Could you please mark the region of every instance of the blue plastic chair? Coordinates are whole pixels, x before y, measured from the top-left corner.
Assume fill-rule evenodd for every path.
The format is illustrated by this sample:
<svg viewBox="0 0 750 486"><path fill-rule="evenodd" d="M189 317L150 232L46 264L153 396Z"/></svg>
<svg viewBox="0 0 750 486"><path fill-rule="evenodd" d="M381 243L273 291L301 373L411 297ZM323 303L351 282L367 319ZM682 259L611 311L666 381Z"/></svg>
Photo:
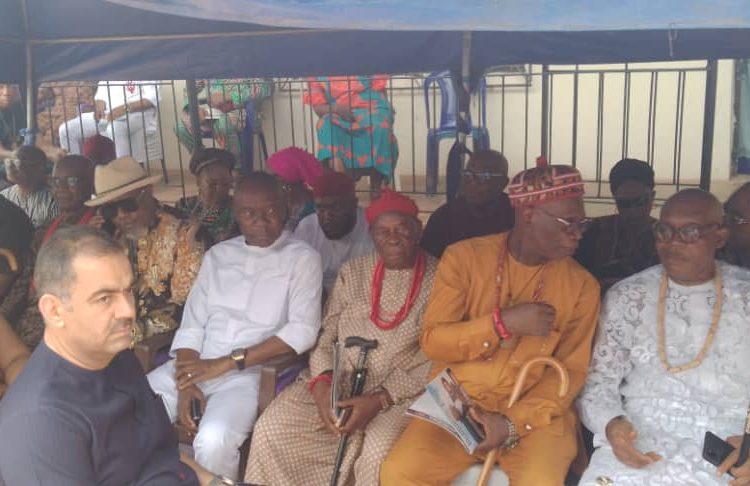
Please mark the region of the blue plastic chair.
<svg viewBox="0 0 750 486"><path fill-rule="evenodd" d="M245 176L257 169L256 168L254 164L254 138L257 134L260 145L261 164L264 164L268 157L266 141L261 126L256 126L257 120L256 113L257 111L256 100L250 100L245 105L245 122L242 133L241 151L242 151L241 171Z"/></svg>
<svg viewBox="0 0 750 486"><path fill-rule="evenodd" d="M439 142L444 139L456 139L458 132L458 101L449 70L430 74L424 81L424 92L427 129L427 152L426 159L427 193L431 195L436 194L439 168ZM482 77L479 88L482 126L474 127L469 112L466 122L467 132L472 138L474 151L488 149L490 144L488 131L486 127L486 79ZM432 85L436 85L440 92L440 114L438 126L432 128L431 105L430 100Z"/></svg>

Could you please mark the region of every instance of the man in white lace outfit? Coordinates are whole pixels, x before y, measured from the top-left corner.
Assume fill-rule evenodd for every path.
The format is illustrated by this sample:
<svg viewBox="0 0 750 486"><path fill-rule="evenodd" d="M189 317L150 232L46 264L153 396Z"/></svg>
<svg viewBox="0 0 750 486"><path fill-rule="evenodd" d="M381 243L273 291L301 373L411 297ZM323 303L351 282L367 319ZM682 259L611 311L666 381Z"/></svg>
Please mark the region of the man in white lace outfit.
<svg viewBox="0 0 750 486"><path fill-rule="evenodd" d="M607 293L603 306L588 379L578 402L582 423L595 433L594 445L598 446L581 481L581 486L604 485L628 486L660 485L701 486L750 484L750 461L741 467L731 469L737 480L724 473L737 460L734 454L718 470L701 457L704 432L710 431L738 446L750 394L750 271L714 260L715 250L723 246L727 238L721 205L712 194L695 189L680 191L668 200L655 227L657 250L662 263L620 282ZM665 330L661 341L659 329Z"/></svg>

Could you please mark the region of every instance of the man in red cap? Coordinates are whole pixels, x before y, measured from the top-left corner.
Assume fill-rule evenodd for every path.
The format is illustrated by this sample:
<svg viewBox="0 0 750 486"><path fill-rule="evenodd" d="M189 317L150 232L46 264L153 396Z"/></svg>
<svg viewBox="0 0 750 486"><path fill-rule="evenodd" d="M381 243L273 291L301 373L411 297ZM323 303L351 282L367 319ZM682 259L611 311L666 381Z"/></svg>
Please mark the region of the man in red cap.
<svg viewBox="0 0 750 486"><path fill-rule="evenodd" d="M82 155L88 158L93 162L94 166L108 163L117 158L116 153L116 148L114 143L111 139L100 134L97 134L86 139L83 146Z"/></svg>
<svg viewBox="0 0 750 486"><path fill-rule="evenodd" d="M421 349L433 361L432 378L448 367L475 404L469 412L483 428L484 438L472 455L447 431L424 420L413 420L389 454L381 469L380 484L400 486L446 484L482 459L491 450L499 448L498 463L513 485L556 486L562 484L576 451L576 420L572 404L586 377L599 308L599 286L595 279L571 258L589 221L584 213L582 177L574 167L544 165L517 174L509 186L509 196L515 211L515 227L509 232L462 241L450 246L442 256L422 325ZM524 383L521 397L511 408L507 404L523 363L538 356L549 356L559 361L569 374L569 390L563 398L558 397L560 378L554 370L533 369Z"/></svg>
<svg viewBox="0 0 750 486"><path fill-rule="evenodd" d="M313 193L315 205L315 213L304 218L295 229L294 236L310 245L320 253L323 264L323 284L326 294L330 294L340 268L347 260L372 253L374 249L363 210L359 208L353 181L346 173L327 172L316 180L313 186Z"/></svg>

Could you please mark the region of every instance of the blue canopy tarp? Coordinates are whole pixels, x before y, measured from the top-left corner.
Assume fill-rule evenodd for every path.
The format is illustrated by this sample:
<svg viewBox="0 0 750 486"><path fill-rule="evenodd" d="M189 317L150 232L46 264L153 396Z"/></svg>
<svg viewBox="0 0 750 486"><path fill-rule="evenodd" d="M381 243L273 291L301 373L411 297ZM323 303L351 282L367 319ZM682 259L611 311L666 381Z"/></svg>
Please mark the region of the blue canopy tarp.
<svg viewBox="0 0 750 486"><path fill-rule="evenodd" d="M463 31L473 31L470 63L475 74L493 65L525 63L595 63L750 57L750 0L361 0L116 0L119 4L103 0L0 0L0 82L23 82L25 75L25 48L30 45L35 81L102 79L167 79L391 73L461 69Z"/></svg>

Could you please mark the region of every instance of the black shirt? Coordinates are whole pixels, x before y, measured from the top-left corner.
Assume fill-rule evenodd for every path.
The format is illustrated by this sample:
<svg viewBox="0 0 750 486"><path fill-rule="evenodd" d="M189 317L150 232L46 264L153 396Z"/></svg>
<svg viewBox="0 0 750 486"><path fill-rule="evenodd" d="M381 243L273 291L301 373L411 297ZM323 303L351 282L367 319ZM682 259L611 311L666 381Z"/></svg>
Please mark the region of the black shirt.
<svg viewBox="0 0 750 486"><path fill-rule="evenodd" d="M459 197L438 208L431 216L424 230L420 244L426 252L440 259L447 246L471 238L501 233L510 230L514 224L514 211L506 194L502 193L486 210L485 215L477 217L463 197Z"/></svg>
<svg viewBox="0 0 750 486"><path fill-rule="evenodd" d="M153 393L132 351L125 351L116 356L107 368L97 371L85 370L74 365L53 352L42 342L35 350L23 371L0 402L0 485L52 485L61 486L116 485L193 486L199 484L194 472L179 460L178 443L161 399Z"/></svg>

